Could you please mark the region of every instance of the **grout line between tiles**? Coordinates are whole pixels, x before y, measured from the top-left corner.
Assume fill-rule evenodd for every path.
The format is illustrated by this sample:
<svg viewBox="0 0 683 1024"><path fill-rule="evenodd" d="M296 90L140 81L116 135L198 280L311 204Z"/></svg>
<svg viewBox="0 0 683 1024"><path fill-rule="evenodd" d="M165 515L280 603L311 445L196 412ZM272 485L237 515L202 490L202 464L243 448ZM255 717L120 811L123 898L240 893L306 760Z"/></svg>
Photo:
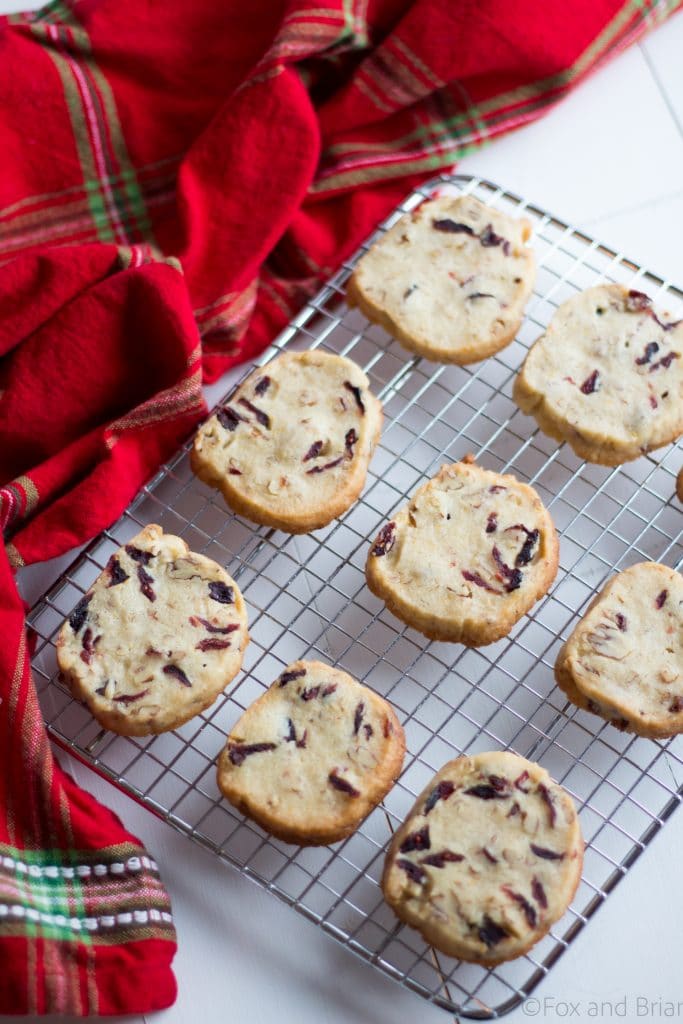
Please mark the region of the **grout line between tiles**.
<svg viewBox="0 0 683 1024"><path fill-rule="evenodd" d="M649 71L654 81L680 136L683 138L683 124L660 77L659 73L645 44L641 43L638 48L642 54Z"/></svg>

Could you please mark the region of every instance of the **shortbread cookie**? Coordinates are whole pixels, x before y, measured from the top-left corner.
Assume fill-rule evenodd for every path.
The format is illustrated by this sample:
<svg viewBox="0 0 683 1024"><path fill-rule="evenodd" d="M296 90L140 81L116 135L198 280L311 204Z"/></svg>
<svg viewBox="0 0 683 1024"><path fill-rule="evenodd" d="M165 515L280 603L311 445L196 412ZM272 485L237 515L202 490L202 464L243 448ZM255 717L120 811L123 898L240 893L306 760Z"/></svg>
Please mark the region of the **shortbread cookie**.
<svg viewBox="0 0 683 1024"><path fill-rule="evenodd" d="M381 529L369 552L366 565L367 584L397 617L433 640L457 641L470 646L481 646L499 640L547 592L557 572L559 552L557 535L551 518L535 491L511 475L500 475L465 461L441 468L437 476L418 489L408 505Z"/></svg>
<svg viewBox="0 0 683 1024"><path fill-rule="evenodd" d="M555 667L556 681L575 705L593 712L622 730L653 738L669 737L683 732L683 576L664 565L649 562L637 564L614 576L592 602L588 610L560 651Z"/></svg>
<svg viewBox="0 0 683 1024"><path fill-rule="evenodd" d="M344 672L317 661L298 661L288 666L272 686L245 711L228 737L227 744L218 761L218 785L227 800L277 838L300 845L326 845L347 837L388 793L401 770L405 749L404 732L391 707L385 700Z"/></svg>
<svg viewBox="0 0 683 1024"><path fill-rule="evenodd" d="M579 821L571 797L538 765L509 752L492 752L457 758L444 766L420 795L405 823L395 834L386 858L382 885L385 898L400 919L420 931L427 942L448 955L490 966L522 955L534 945L565 912L578 886L583 860L583 842Z"/></svg>
<svg viewBox="0 0 683 1024"><path fill-rule="evenodd" d="M514 398L522 411L534 416L543 432L560 441L567 441L580 458L605 465L618 465L675 440L683 431L683 320L672 322L667 314L655 312L647 295L615 285L601 285L580 293L560 306L546 331L531 348L514 385Z"/></svg>
<svg viewBox="0 0 683 1024"><path fill-rule="evenodd" d="M535 279L535 264L532 250L525 244L531 235L531 225L526 219L516 219L488 207L472 197L442 197L424 202L416 211L400 219L361 259L347 285L347 300L398 339L407 349L436 362L470 364L496 353L512 341L518 329Z"/></svg>
<svg viewBox="0 0 683 1024"><path fill-rule="evenodd" d="M371 455L380 435L382 419L381 403L370 391L367 377L352 360L318 351L284 354L251 374L236 390L229 401L204 424L196 436L191 458L193 471L204 481L220 489L229 507L253 521L292 533L304 533L323 527L350 507L363 489Z"/></svg>
<svg viewBox="0 0 683 1024"><path fill-rule="evenodd" d="M106 728L125 735L144 735L172 730L209 706L239 671L248 638L246 608L238 587L219 564L189 550L183 539L162 532L158 525L149 525L110 558L108 564L62 626L57 643L58 664L75 697L85 701L95 718Z"/></svg>

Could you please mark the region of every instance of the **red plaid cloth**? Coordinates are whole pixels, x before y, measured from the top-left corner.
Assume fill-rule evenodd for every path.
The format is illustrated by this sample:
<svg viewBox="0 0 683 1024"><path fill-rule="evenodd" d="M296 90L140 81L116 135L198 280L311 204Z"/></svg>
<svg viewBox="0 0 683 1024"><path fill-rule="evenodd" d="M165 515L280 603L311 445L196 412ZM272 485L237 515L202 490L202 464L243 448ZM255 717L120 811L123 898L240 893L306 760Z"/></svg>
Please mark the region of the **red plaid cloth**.
<svg viewBox="0 0 683 1024"><path fill-rule="evenodd" d="M204 412L200 382L259 352L318 285L417 181L498 134L535 118L592 70L678 6L679 0L551 0L525 8L505 0L331 0L322 8L299 0L166 0L57 0L39 13L0 18L0 509L9 560L15 567L61 553L108 524ZM0 751L0 1012L138 1013L170 1003L175 991L170 965L175 945L168 903L153 862L111 815L75 787L52 760L30 679L21 607L4 554L0 554Z"/></svg>

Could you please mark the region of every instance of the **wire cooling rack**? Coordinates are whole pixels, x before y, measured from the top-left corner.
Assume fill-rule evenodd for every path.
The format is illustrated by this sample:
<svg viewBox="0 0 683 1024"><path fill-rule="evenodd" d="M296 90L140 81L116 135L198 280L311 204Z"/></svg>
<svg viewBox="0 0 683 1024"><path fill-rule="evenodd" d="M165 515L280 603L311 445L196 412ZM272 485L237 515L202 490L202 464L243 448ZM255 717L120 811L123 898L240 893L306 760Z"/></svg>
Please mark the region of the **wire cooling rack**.
<svg viewBox="0 0 683 1024"><path fill-rule="evenodd" d="M344 285L355 263L375 235L308 304L261 359L263 364L284 349L315 347L349 356L365 368L385 408L385 426L362 499L336 522L312 535L294 537L252 524L228 512L219 494L194 478L189 467L190 440L139 494L119 521L90 544L34 608L29 619L37 640L33 667L49 732L57 742L160 816L292 906L373 965L450 1012L481 1019L502 1016L527 997L634 862L680 801L683 784L682 742L663 743L631 737L567 703L552 681L556 653L591 598L613 571L647 558L676 566L683 554L683 516L672 497L683 449L671 447L614 470L587 464L537 431L510 399L513 379L527 349L545 327L558 304L578 290L607 279L643 289L673 313L681 316L682 291L523 199L477 178L443 175L411 194L378 233L437 190L472 194L493 207L530 218L539 268L536 289L517 339L501 353L473 367L442 366L414 357L344 303ZM383 901L379 884L387 842L435 771L455 755L505 747L542 763L576 800L587 845L582 880L571 909L527 956L492 970L456 961L430 949L416 932L398 923ZM224 566L239 583L248 606L251 639L238 683L211 708L173 733L138 740L104 732L57 678L54 646L58 627L113 552L148 522L157 522ZM477 650L429 641L394 618L366 588L363 568L370 540L413 491L441 466L472 451L483 467L512 473L535 486L561 533L560 571L551 592L500 642ZM308 656L340 666L393 702L406 730L408 749L402 777L354 836L333 847L298 849L269 837L219 797L214 762L237 718L290 661Z"/></svg>

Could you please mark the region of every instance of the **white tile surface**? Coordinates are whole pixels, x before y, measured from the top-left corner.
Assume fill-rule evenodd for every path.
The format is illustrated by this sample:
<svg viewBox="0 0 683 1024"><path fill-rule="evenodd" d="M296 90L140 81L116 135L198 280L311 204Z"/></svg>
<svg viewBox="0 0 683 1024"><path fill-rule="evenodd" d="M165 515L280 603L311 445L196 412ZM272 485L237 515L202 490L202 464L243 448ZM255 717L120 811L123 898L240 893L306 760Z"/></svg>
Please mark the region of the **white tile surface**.
<svg viewBox="0 0 683 1024"><path fill-rule="evenodd" d="M607 215L682 188L683 138L676 127L639 47L634 47L597 72L539 120L497 140L482 151L467 157L460 164L460 170L504 182L508 188L524 196L533 196L536 202L566 219L587 220Z"/></svg>
<svg viewBox="0 0 683 1024"><path fill-rule="evenodd" d="M642 44L642 49L649 68L663 95L671 116L679 130L683 134L683 11L679 11L666 23L650 35Z"/></svg>
<svg viewBox="0 0 683 1024"><path fill-rule="evenodd" d="M371 970L298 916L176 833L77 763L72 768L78 780L116 810L132 830L140 835L157 857L173 898L181 946L175 963L181 992L176 1006L152 1019L168 1024L185 1024L190 1021L302 1024L347 1024L358 1021L386 1024L412 1020L434 1024L450 1018ZM683 283L683 268L677 251L683 227L683 139L677 123L683 114L683 14L657 30L642 50L635 48L598 73L538 123L501 140L461 163L461 171L482 174L530 197L564 217L588 224L593 232L662 273ZM680 977L680 893L671 883L683 844L683 814L677 814L534 995L581 1004L572 1020L584 1022L604 1015L591 1012L590 1001L629 999L626 1020L636 1020L635 997L683 999ZM513 1024L520 1024L532 1015L519 1010L505 1018ZM562 1014L548 1007L540 1018L558 1021ZM15 8L14 0L0 0L0 12Z"/></svg>

